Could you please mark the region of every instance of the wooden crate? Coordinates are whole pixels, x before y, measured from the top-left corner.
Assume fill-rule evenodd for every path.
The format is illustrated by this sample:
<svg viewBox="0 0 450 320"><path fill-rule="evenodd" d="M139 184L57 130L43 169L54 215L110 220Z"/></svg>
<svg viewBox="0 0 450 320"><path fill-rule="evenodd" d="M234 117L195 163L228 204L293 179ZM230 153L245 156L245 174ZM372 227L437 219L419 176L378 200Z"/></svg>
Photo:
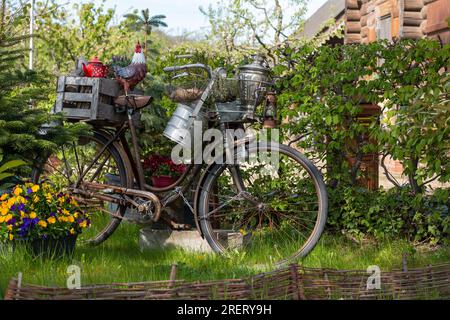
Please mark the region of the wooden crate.
<svg viewBox="0 0 450 320"><path fill-rule="evenodd" d="M127 115L125 111L120 112L114 105L114 98L122 94L121 86L114 80L110 79L81 77L62 76L58 78L57 91L57 99L54 110L55 113L62 113L70 121L84 121L94 125L111 126L118 126L127 120Z"/></svg>

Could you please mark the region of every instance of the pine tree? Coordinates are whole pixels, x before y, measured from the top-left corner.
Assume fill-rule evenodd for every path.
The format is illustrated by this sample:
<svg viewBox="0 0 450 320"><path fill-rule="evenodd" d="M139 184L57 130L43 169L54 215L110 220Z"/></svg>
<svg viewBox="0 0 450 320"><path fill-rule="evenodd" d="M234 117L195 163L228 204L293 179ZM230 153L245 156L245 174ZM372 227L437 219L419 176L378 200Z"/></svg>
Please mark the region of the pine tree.
<svg viewBox="0 0 450 320"><path fill-rule="evenodd" d="M71 130L67 130L57 126L45 134L41 129L48 123L62 120L49 114L48 110L37 107L39 101L44 101L48 96L49 90L55 87L50 79L45 73L28 70L24 65L24 57L28 51L22 48L23 42L27 40L27 36L16 36L18 21L24 17L13 16L9 10L6 0L1 0L0 5L0 152L3 156L3 162L13 159L20 159L25 160L32 164L41 156L57 148L59 144L63 143L71 138Z"/></svg>

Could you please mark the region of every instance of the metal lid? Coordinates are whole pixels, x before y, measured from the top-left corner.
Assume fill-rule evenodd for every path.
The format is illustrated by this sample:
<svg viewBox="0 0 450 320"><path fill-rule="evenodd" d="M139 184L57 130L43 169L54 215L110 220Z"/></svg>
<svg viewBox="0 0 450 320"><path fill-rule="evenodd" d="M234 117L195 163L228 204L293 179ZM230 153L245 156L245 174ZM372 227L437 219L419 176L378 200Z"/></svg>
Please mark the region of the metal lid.
<svg viewBox="0 0 450 320"><path fill-rule="evenodd" d="M253 71L257 71L265 73L268 73L270 70L267 66L264 58L258 55L255 55L251 58L253 58L253 62L249 64L240 67L238 68L242 71L246 71L248 70Z"/></svg>

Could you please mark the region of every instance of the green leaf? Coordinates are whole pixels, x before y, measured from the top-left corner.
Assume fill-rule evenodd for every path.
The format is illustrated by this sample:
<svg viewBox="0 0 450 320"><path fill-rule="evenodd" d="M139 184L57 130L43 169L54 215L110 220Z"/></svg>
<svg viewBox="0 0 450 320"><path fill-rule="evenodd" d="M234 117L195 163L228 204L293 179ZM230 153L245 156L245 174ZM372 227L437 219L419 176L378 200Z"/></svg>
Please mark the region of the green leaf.
<svg viewBox="0 0 450 320"><path fill-rule="evenodd" d="M0 173L0 181L12 176L14 175L10 173Z"/></svg>
<svg viewBox="0 0 450 320"><path fill-rule="evenodd" d="M2 173L10 169L15 168L26 165L28 164L24 161L20 160L13 160L3 164L0 168L0 173Z"/></svg>

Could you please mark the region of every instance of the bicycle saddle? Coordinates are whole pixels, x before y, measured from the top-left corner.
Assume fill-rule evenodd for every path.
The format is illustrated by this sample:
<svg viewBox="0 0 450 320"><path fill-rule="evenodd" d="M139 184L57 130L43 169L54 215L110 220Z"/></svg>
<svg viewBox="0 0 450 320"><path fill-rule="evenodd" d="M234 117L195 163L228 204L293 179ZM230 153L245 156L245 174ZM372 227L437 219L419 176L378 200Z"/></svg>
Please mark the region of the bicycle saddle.
<svg viewBox="0 0 450 320"><path fill-rule="evenodd" d="M127 96L123 95L115 98L114 102L116 106L120 107L124 107L131 108L135 109L136 111L144 108L150 105L153 100L153 97L149 96L133 95L129 95Z"/></svg>

